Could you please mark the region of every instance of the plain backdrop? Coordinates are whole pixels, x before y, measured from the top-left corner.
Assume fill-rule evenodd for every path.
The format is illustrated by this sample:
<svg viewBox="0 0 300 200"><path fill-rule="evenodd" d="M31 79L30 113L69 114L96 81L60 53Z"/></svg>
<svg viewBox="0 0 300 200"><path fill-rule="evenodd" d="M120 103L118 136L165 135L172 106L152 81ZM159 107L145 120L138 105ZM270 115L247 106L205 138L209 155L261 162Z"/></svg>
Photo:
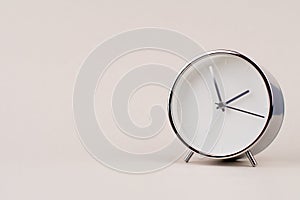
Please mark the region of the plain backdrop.
<svg viewBox="0 0 300 200"><path fill-rule="evenodd" d="M207 1L133 0L85 1L81 0L67 1L54 0L50 1L7 1L1 0L0 5L0 103L0 199L155 199L295 199L299 199L300 168L299 121L299 95L300 9L300 1L244 1ZM74 84L81 64L91 50L101 42L117 33L140 27L160 27L178 31L190 37L208 50L223 48L238 50L248 55L261 65L266 67L276 78L280 84L285 98L286 113L283 126L272 146L256 157L260 165L256 168L250 168L248 162L228 163L194 159L189 165L180 160L169 167L154 173L139 175L124 174L110 169L100 164L89 155L82 146L76 132L72 108L72 96Z"/></svg>

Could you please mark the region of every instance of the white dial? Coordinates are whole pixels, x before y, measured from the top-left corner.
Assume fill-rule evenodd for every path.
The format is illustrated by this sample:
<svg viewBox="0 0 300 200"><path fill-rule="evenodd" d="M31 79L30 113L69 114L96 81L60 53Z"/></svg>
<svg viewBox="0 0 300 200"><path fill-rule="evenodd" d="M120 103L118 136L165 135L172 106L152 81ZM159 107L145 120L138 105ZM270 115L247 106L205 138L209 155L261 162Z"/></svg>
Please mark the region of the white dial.
<svg viewBox="0 0 300 200"><path fill-rule="evenodd" d="M253 145L261 135L266 127L269 119L271 106L270 90L263 72L251 61L245 57L225 52L221 53L219 52L199 57L185 67L178 77L173 87L169 106L172 123L180 139L188 146L195 151L202 154L215 157L228 157L238 154Z"/></svg>

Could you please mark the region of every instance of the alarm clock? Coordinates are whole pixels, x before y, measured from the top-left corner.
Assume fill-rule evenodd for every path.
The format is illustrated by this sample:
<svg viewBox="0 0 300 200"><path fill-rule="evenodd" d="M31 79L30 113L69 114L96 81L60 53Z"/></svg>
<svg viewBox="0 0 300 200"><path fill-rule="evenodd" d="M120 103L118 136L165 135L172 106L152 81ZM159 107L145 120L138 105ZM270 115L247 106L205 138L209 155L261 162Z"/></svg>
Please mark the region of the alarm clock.
<svg viewBox="0 0 300 200"><path fill-rule="evenodd" d="M264 69L256 64L249 58L238 52L230 50L214 50L199 56L187 63L178 75L171 89L168 102L168 115L172 128L180 140L189 148L190 152L184 160L188 163L194 152L211 158L220 159L235 159L247 157L253 167L257 165L254 156L268 147L276 137L282 125L284 114L284 102L283 95L278 83L272 75Z"/></svg>

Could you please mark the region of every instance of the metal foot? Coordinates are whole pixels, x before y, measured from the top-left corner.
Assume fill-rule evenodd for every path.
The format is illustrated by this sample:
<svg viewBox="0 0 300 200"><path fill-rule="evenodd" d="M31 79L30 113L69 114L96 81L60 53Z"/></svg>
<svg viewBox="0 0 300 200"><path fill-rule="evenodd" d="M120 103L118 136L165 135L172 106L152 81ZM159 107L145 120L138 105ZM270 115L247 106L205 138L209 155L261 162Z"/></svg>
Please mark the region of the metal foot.
<svg viewBox="0 0 300 200"><path fill-rule="evenodd" d="M185 161L187 164L193 155L195 153L192 151L190 151L185 158Z"/></svg>
<svg viewBox="0 0 300 200"><path fill-rule="evenodd" d="M257 163L253 155L250 151L248 151L245 153L250 162L252 166L252 167L256 167L257 165Z"/></svg>

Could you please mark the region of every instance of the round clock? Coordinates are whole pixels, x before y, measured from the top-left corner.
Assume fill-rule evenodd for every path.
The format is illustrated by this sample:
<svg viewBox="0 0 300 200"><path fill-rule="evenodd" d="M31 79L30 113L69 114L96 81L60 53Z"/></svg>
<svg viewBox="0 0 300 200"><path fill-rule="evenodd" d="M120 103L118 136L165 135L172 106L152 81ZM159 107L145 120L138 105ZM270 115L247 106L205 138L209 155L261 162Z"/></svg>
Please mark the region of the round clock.
<svg viewBox="0 0 300 200"><path fill-rule="evenodd" d="M282 124L284 112L284 102L281 90L277 82L272 75L260 67L247 57L235 51L225 50L214 50L198 57L186 65L177 77L170 92L168 108L170 122L173 129L178 137L191 151L186 158L187 163L195 152L212 158L227 159L235 159L244 157L248 157L253 167L257 165L254 156L262 151L271 144L277 135Z"/></svg>

